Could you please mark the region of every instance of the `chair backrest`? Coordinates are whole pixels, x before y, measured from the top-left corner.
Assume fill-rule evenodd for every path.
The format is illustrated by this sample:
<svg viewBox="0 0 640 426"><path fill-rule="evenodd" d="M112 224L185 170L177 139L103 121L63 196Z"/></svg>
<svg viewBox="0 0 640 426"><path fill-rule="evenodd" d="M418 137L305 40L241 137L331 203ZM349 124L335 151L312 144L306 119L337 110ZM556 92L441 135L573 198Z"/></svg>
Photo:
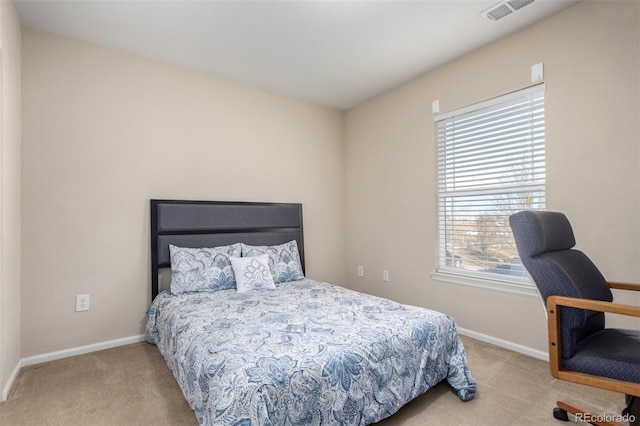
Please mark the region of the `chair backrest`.
<svg viewBox="0 0 640 426"><path fill-rule="evenodd" d="M613 297L606 281L597 268L585 254L578 250L573 249L575 240L571 225L563 213L544 211L522 211L510 216L510 223L521 260L534 281L545 305L548 297L554 295L605 301L612 301ZM606 327L603 313L563 307L560 312L562 357L566 359L571 358L575 353L575 344L583 338Z"/></svg>

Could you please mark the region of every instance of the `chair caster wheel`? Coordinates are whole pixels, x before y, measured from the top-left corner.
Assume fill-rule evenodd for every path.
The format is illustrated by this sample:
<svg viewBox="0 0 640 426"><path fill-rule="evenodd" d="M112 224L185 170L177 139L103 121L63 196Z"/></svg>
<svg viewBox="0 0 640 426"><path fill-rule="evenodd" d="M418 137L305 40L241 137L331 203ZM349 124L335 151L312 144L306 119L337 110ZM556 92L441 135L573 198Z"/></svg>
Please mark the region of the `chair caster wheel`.
<svg viewBox="0 0 640 426"><path fill-rule="evenodd" d="M569 419L568 415L566 410L559 407L555 407L553 410L553 417L556 419L563 421L568 421Z"/></svg>

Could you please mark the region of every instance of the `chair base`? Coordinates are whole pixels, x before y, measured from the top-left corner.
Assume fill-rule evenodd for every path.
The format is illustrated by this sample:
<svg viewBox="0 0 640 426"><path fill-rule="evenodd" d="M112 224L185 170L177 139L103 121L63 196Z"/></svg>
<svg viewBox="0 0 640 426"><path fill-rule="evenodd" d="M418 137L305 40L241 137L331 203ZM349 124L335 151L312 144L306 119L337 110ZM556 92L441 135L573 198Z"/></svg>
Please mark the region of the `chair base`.
<svg viewBox="0 0 640 426"><path fill-rule="evenodd" d="M584 422L599 426L618 426L617 424L605 420L602 416L596 415L566 402L562 401L557 401L557 406L553 412L554 418L565 421L569 420L568 414L571 414L584 421Z"/></svg>
<svg viewBox="0 0 640 426"><path fill-rule="evenodd" d="M557 401L557 406L553 410L553 417L562 421L569 421L569 417L568 414L572 414L586 423L599 426L618 426L618 423L613 423L607 420L608 416L596 415L593 414L573 405L563 401ZM628 419L630 426L640 426L640 397L637 397L626 395L625 401L627 405L620 417Z"/></svg>
<svg viewBox="0 0 640 426"><path fill-rule="evenodd" d="M564 421L569 421L569 419L567 410L559 407L555 407L553 410L553 417L559 420Z"/></svg>
<svg viewBox="0 0 640 426"><path fill-rule="evenodd" d="M627 406L622 413L624 417L624 415L628 415L630 420L630 426L640 426L640 397L629 395L625 395L625 401Z"/></svg>

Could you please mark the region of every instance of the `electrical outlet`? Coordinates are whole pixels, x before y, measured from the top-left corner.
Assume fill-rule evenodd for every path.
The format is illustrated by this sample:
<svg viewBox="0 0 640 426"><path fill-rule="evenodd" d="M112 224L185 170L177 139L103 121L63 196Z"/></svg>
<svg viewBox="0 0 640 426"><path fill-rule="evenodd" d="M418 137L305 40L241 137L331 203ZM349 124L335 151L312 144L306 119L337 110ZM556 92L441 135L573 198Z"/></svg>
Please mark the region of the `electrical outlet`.
<svg viewBox="0 0 640 426"><path fill-rule="evenodd" d="M90 295L88 294L85 294L81 295L76 295L76 312L84 311L88 311L90 308Z"/></svg>
<svg viewBox="0 0 640 426"><path fill-rule="evenodd" d="M357 270L357 276L360 277L364 277L364 267L362 265L358 265Z"/></svg>
<svg viewBox="0 0 640 426"><path fill-rule="evenodd" d="M390 280L389 275L389 271L387 270L383 270L383 281L385 282L389 282Z"/></svg>

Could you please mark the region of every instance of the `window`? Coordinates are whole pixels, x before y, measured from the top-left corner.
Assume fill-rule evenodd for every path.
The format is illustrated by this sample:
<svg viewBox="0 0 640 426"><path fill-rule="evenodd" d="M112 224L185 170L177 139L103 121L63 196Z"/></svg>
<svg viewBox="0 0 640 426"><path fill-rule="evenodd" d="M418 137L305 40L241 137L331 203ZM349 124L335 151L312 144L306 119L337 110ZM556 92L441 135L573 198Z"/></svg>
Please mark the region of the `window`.
<svg viewBox="0 0 640 426"><path fill-rule="evenodd" d="M512 93L436 117L438 146L439 208L439 273L457 274L504 284L531 286L530 280L519 259L509 224L510 214L525 209L543 209L545 205L545 150L544 85L540 85Z"/></svg>

